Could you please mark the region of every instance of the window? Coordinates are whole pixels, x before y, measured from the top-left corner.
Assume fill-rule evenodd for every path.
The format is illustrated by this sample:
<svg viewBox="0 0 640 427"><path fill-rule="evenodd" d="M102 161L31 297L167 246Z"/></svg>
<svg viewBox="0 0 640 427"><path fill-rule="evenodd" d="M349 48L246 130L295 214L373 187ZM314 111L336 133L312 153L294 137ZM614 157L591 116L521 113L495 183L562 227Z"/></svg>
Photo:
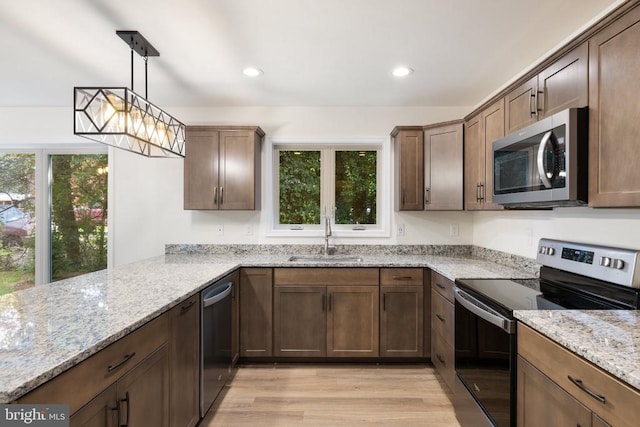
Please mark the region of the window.
<svg viewBox="0 0 640 427"><path fill-rule="evenodd" d="M381 209L386 192L383 176L384 152L382 144L281 144L274 144L274 233L288 235L318 235L323 228L324 217L329 216L335 236L379 236L386 231L385 216Z"/></svg>
<svg viewBox="0 0 640 427"><path fill-rule="evenodd" d="M24 288L105 268L107 264L107 184L108 157L104 149L94 149L57 152L35 149L29 152L3 150L0 154L0 295Z"/></svg>

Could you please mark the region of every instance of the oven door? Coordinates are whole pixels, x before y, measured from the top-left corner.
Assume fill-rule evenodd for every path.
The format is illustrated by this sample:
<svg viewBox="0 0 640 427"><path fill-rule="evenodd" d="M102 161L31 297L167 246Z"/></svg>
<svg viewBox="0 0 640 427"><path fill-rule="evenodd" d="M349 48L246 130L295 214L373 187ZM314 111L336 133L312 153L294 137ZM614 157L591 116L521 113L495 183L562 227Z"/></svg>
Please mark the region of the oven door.
<svg viewBox="0 0 640 427"><path fill-rule="evenodd" d="M516 348L515 321L506 317L463 289L455 287L455 364L456 376L455 403L456 415L463 425L496 425L500 427L515 426ZM478 420L470 424L466 424L470 420Z"/></svg>

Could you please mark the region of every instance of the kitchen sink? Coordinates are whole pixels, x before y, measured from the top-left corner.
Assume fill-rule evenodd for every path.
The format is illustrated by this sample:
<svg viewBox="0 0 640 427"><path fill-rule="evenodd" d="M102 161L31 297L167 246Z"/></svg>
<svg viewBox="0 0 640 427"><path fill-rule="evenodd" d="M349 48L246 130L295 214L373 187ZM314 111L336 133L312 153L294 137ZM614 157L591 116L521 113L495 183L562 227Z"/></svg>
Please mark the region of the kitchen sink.
<svg viewBox="0 0 640 427"><path fill-rule="evenodd" d="M291 256L287 261L296 262L309 262L330 263L353 262L364 262L363 258L358 256L341 256L329 255L327 256Z"/></svg>

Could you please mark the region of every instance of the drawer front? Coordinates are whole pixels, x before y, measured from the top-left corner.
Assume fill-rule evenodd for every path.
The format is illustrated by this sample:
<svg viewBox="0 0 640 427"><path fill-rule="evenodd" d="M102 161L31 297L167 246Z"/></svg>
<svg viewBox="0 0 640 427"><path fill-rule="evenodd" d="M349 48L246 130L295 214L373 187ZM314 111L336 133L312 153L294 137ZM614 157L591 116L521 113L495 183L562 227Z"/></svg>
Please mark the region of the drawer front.
<svg viewBox="0 0 640 427"><path fill-rule="evenodd" d="M278 268L274 269L274 286L290 286L311 285L324 286L328 285L365 286L378 286L379 282L379 268L306 268Z"/></svg>
<svg viewBox="0 0 640 427"><path fill-rule="evenodd" d="M454 390L455 375L454 362L454 345L448 342L438 333L432 333L432 362L438 371L442 376L450 391Z"/></svg>
<svg viewBox="0 0 640 427"><path fill-rule="evenodd" d="M433 332L439 334L448 342L452 344L454 343L454 305L447 300L439 293L436 290L432 289L431 326Z"/></svg>
<svg viewBox="0 0 640 427"><path fill-rule="evenodd" d="M518 353L552 380L583 404L611 425L620 426L628 426L637 425L637 409L640 402L640 393L636 390L621 382L584 359L521 323L518 323ZM603 396L604 402L588 393L585 388L594 394ZM582 382L582 388L568 377Z"/></svg>
<svg viewBox="0 0 640 427"><path fill-rule="evenodd" d="M423 268L382 268L380 271L380 284L388 286L397 285L405 286L408 285L412 285L423 286Z"/></svg>
<svg viewBox="0 0 640 427"><path fill-rule="evenodd" d="M162 315L122 338L75 366L32 391L18 400L19 403L53 403L68 404L71 415L113 383L162 345L168 341L168 315Z"/></svg>
<svg viewBox="0 0 640 427"><path fill-rule="evenodd" d="M452 303L454 303L454 295L453 290L454 282L437 273L432 272L432 288L438 292L445 298Z"/></svg>

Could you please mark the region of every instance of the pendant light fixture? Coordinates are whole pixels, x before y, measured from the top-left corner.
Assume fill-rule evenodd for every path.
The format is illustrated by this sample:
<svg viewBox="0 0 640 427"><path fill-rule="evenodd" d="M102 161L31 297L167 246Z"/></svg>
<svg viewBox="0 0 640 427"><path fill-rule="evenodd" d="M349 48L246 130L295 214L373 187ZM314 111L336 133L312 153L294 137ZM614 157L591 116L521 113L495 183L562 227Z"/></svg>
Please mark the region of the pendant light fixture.
<svg viewBox="0 0 640 427"><path fill-rule="evenodd" d="M147 71L148 57L161 55L138 31L116 31L117 35L131 47L131 88L123 87L74 87L74 134L105 144L149 157L185 157L185 140L186 130L185 125L158 107L147 100ZM133 91L134 81L134 51L143 57L145 62L145 98Z"/></svg>

